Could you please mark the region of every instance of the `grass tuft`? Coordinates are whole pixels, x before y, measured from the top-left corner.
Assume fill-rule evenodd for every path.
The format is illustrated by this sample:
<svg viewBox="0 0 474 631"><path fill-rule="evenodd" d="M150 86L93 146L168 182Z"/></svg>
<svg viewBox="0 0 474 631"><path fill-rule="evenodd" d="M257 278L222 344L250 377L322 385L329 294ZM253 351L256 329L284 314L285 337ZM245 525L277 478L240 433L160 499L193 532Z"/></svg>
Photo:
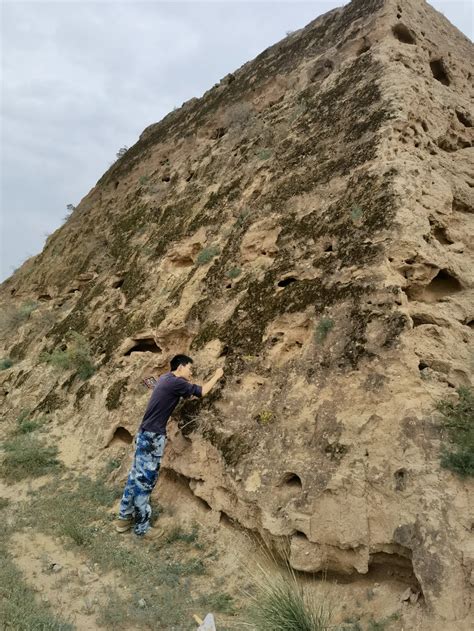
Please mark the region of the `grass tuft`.
<svg viewBox="0 0 474 631"><path fill-rule="evenodd" d="M248 615L249 622L260 631L326 631L329 627L331 615L329 607L324 601L318 603L308 596L298 581L295 573L285 556L286 571L276 575L259 565L257 575L252 578L256 588L247 594L251 603ZM270 551L266 550L265 554L275 560Z"/></svg>
<svg viewBox="0 0 474 631"><path fill-rule="evenodd" d="M326 338L329 332L333 329L334 325L334 320L325 317L321 319L316 328L315 337L318 342L323 342Z"/></svg>

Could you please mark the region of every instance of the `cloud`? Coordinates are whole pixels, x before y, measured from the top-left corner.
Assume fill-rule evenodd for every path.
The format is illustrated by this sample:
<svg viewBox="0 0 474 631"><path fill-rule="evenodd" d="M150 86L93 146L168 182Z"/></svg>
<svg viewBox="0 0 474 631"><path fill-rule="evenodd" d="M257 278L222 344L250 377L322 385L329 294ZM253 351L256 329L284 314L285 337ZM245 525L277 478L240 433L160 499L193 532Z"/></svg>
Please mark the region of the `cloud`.
<svg viewBox="0 0 474 631"><path fill-rule="evenodd" d="M168 112L193 96L200 96L216 82L283 37L287 31L301 28L316 17L343 3L331 1L213 2L179 2L102 0L94 2L72 0L13 2L4 0L2 6L2 196L1 201L2 217L1 278L5 278L29 254L41 251L46 233L61 225L68 203L77 204L111 164L119 147L133 144L145 127L159 120ZM469 2L440 2L435 6L442 5L451 20L453 15L464 25L468 24Z"/></svg>

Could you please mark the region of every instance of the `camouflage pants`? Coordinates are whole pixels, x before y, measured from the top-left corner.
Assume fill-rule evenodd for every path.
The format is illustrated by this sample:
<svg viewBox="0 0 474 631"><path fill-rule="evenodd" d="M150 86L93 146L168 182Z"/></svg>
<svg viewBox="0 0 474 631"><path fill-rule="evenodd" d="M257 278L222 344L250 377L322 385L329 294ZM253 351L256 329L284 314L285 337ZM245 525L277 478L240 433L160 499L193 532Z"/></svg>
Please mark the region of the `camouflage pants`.
<svg viewBox="0 0 474 631"><path fill-rule="evenodd" d="M151 509L149 500L158 478L161 461L166 441L166 436L146 431L139 431L136 438L136 449L133 464L129 474L119 508L119 519L127 519L133 516L135 521L134 532L138 535L144 535L150 527Z"/></svg>

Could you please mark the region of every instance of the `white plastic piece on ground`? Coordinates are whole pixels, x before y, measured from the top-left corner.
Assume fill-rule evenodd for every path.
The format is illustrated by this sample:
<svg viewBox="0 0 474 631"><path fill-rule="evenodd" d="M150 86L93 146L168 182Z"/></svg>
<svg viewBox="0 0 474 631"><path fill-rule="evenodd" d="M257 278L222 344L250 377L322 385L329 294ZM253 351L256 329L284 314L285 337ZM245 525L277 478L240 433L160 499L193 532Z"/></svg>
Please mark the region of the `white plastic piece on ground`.
<svg viewBox="0 0 474 631"><path fill-rule="evenodd" d="M207 614L204 620L200 625L197 630L198 631L216 631L216 628L214 619L213 614Z"/></svg>

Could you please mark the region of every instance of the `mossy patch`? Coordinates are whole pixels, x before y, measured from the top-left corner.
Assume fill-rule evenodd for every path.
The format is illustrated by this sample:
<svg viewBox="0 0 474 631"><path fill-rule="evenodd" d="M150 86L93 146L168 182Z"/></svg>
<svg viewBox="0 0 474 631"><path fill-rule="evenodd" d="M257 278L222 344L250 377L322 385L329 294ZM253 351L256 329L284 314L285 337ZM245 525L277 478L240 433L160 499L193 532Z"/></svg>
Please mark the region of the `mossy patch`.
<svg viewBox="0 0 474 631"><path fill-rule="evenodd" d="M106 406L108 410L113 410L119 407L122 396L125 394L129 378L125 377L116 381L109 389L106 398Z"/></svg>

